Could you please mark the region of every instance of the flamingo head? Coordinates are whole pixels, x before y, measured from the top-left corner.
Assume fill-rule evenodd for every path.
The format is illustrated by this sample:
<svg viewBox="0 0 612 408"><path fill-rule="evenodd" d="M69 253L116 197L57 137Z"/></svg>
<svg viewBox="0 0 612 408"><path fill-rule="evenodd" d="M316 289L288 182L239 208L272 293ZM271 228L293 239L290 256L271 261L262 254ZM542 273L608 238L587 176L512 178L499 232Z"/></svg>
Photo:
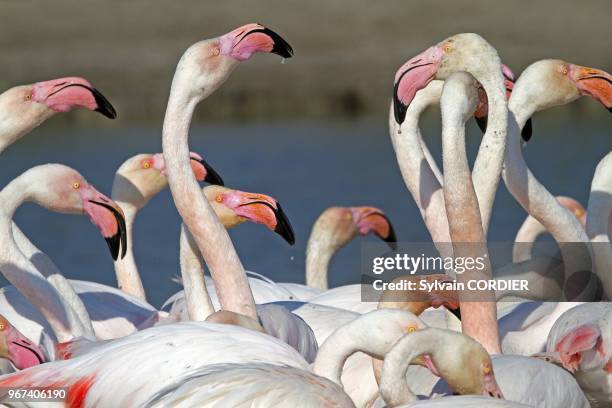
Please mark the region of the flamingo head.
<svg viewBox="0 0 612 408"><path fill-rule="evenodd" d="M292 57L293 53L291 46L275 32L258 24L247 24L219 37L198 42L187 49L178 64L174 80L185 84L189 92L183 96L197 102L203 100L218 88L229 76L232 71L239 63L247 60L254 54L258 52L274 53L286 58Z"/></svg>
<svg viewBox="0 0 612 408"><path fill-rule="evenodd" d="M121 257L125 256L127 248L127 240L124 216L120 207L110 199L98 191L91 185L76 171L66 166L58 164L46 164L48 165L37 166L24 173L26 198L52 211L70 214L86 214L94 225L98 227L102 235L106 240L114 260L118 258L120 249L122 249Z"/></svg>
<svg viewBox="0 0 612 408"><path fill-rule="evenodd" d="M96 111L109 118L113 119L117 116L114 108L106 98L85 79L78 77L67 77L47 81L39 82L32 85L30 91L25 93L24 98L25 102L34 102L44 105L55 112L67 112L77 108L82 108L93 111Z"/></svg>
<svg viewBox="0 0 612 408"><path fill-rule="evenodd" d="M392 249L396 249L397 238L395 232L391 223L383 211L375 207L366 207L350 207L349 209L351 213L352 220L360 235L364 236L370 233L374 234L384 241L387 242Z"/></svg>
<svg viewBox="0 0 612 408"><path fill-rule="evenodd" d="M612 107L612 76L606 72L601 70L579 66L560 60L547 59L534 62L524 70L514 87L511 105L518 109L528 105L534 112L569 103L584 95L591 96L602 104L609 111Z"/></svg>
<svg viewBox="0 0 612 408"><path fill-rule="evenodd" d="M256 193L252 193L235 190L220 186L212 185L204 188L203 192L212 206L223 225L230 228L246 221L264 225L281 236L292 246L295 242L295 236L291 225L280 205L275 199L267 195Z"/></svg>
<svg viewBox="0 0 612 408"><path fill-rule="evenodd" d="M439 374L449 385L456 392L463 395L482 395L495 398L503 399L504 397L500 388L496 381L490 356L482 346L476 341L469 337L458 334L453 344L446 346L453 352L442 357L437 350L432 353L430 362Z"/></svg>
<svg viewBox="0 0 612 408"><path fill-rule="evenodd" d="M19 370L45 363L45 357L42 349L28 339L13 326L9 323L7 319L0 315L0 357L8 359Z"/></svg>
<svg viewBox="0 0 612 408"><path fill-rule="evenodd" d="M229 56L239 61L243 61L247 60L254 54L258 52L264 52L276 54L284 58L290 58L293 54L293 49L283 38L273 31L257 23L251 23L240 27L224 35L219 38L219 50L220 54Z"/></svg>
<svg viewBox="0 0 612 408"><path fill-rule="evenodd" d="M167 187L166 166L162 152L157 154L141 154L131 157L122 164L116 173L113 185L112 196L117 202L126 203L138 209L142 208L150 199L162 190ZM204 181L213 184L223 185L223 181L216 171L197 153L191 151L190 156L190 163L197 181Z"/></svg>
<svg viewBox="0 0 612 408"><path fill-rule="evenodd" d="M486 74L492 71L494 66L500 66L499 58L495 50L479 35L471 33L463 33L452 36L427 49L418 55L410 59L400 67L395 76L393 98L395 120L399 124L403 123L407 109L418 91L424 88L434 79L445 79L455 71L465 71L470 73L478 80Z"/></svg>

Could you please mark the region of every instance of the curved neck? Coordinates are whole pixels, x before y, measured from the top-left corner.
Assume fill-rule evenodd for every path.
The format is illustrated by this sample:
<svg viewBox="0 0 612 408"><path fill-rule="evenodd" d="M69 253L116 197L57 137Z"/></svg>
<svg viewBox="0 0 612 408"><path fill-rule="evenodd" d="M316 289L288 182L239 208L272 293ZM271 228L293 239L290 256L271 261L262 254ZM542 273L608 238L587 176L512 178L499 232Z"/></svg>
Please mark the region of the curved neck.
<svg viewBox="0 0 612 408"><path fill-rule="evenodd" d="M13 237L12 222L12 217L15 211L27 198L27 185L18 177L6 186L0 193L0 234L4 247L3 251L0 251L0 269L7 280L21 292L27 300L39 310L51 326L58 341L63 343L88 334L74 311L66 301L37 269L31 261L19 250Z"/></svg>
<svg viewBox="0 0 612 408"><path fill-rule="evenodd" d="M453 244L453 256L457 258L474 259L481 257L485 260L485 267L481 270L473 268L457 275L458 280L467 286L467 281L474 279L490 279L491 272L479 205L468 163L465 145L465 123L468 114L474 111L476 99L475 90L466 77L454 76L447 80L441 99L442 117L442 136L444 179L443 188L451 240ZM493 291L478 291L479 301L467 301L470 293L461 291L459 295L462 314L462 324L463 332L479 341L490 353L501 353L496 315L495 298Z"/></svg>
<svg viewBox="0 0 612 408"><path fill-rule="evenodd" d="M245 272L228 234L219 221L210 205L201 192L190 165L188 134L191 118L196 105L199 101L189 93L190 83L188 79L183 77L185 70L180 61L173 81L163 127L162 143L169 186L177 209L185 224L192 234L195 242L209 268L216 290L222 308L257 319L255 305Z"/></svg>
<svg viewBox="0 0 612 408"><path fill-rule="evenodd" d="M408 315L414 322L416 328L416 321L422 326L422 322L415 316L401 310L384 309L371 312L362 316L335 330L319 348L316 358L313 364L313 372L341 385L341 377L344 364L351 355L357 352L363 352L376 359L382 359L399 339L405 334L403 324L408 325Z"/></svg>
<svg viewBox="0 0 612 408"><path fill-rule="evenodd" d="M587 211L587 219L586 230L592 244L591 245L595 270L602 282L605 292L609 299L612 295L612 278L609 269L612 264L612 248L610 244L610 231L612 224L612 217L610 217L612 209L612 151L601 160L596 169L592 182Z"/></svg>
<svg viewBox="0 0 612 408"><path fill-rule="evenodd" d="M22 137L29 133L43 122L53 116L54 112L46 107L42 107L39 109L35 109L19 116L12 115L13 110L6 110L2 109L2 95L0 95L0 153Z"/></svg>
<svg viewBox="0 0 612 408"><path fill-rule="evenodd" d="M527 261L532 258L532 254L533 248L538 237L546 232L546 228L532 216L528 215L516 234L513 246L513 254L512 259L514 263L517 263Z"/></svg>
<svg viewBox="0 0 612 408"><path fill-rule="evenodd" d="M528 119L538 108L531 103L525 92L521 92L523 86L527 87L534 86L526 80L518 81L509 103L510 112L508 116L508 143L505 155L503 177L509 191L525 210L530 215L540 222L553 237L559 245L564 263L565 281L569 281L572 275L576 272L590 269L590 256L587 249L574 244L564 245L568 243L583 243L588 241L588 237L584 229L575 215L558 202L554 196L536 179L527 166L522 153L520 134L522 128Z"/></svg>
<svg viewBox="0 0 612 408"><path fill-rule="evenodd" d="M506 148L508 114L503 77L499 68L497 71L490 73L491 77L478 78L487 95L488 103L488 110L487 129L482 139L474 165L473 176L473 183L475 187L475 192L479 205L483 230L486 237L491 216L495 197L502 172L504 156Z"/></svg>
<svg viewBox="0 0 612 408"><path fill-rule="evenodd" d="M132 296L144 301L146 301L146 296L144 288L135 259L133 249L133 225L139 208L130 203L117 201L116 202L124 212L126 228L127 242L126 254L124 258L118 258L114 263L115 270L118 288Z"/></svg>
<svg viewBox="0 0 612 408"><path fill-rule="evenodd" d="M189 319L193 321L203 321L215 311L206 287L204 275L204 265L193 237L189 232L184 224L181 226L180 243L180 263L181 275L184 288L185 298Z"/></svg>
<svg viewBox="0 0 612 408"><path fill-rule="evenodd" d="M17 246L22 253L49 282L55 288L59 294L74 311L79 319L85 331L85 336L90 339L95 339L95 335L90 316L82 300L75 291L73 287L50 258L42 251L35 246L25 235L13 221L12 226L13 237Z"/></svg>
<svg viewBox="0 0 612 408"><path fill-rule="evenodd" d="M433 329L430 328L415 332L402 338L385 357L382 372L379 390L388 407L394 407L409 403L417 400L417 398L408 385L406 378L406 374L409 366L414 359L424 354L431 354L437 349L444 346L440 335L441 330Z"/></svg>
<svg viewBox="0 0 612 408"><path fill-rule="evenodd" d="M434 243L445 243L450 242L440 178L436 174L437 168L421 136L419 125L419 119L421 114L429 105L438 104L442 87L443 81L432 81L426 88L418 92L408 108L405 119L401 126L396 123L393 114L393 107L390 108L389 123L389 129L399 168L406 186L411 193L418 207ZM442 252L443 248L439 248Z"/></svg>

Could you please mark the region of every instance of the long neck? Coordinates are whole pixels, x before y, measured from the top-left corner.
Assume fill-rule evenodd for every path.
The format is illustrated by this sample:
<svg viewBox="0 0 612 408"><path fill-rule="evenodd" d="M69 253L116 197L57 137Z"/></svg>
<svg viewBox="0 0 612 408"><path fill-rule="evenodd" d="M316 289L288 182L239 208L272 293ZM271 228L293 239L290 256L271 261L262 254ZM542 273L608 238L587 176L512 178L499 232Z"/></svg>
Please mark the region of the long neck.
<svg viewBox="0 0 612 408"><path fill-rule="evenodd" d="M187 309L190 320L195 321L203 321L215 311L206 287L204 275L204 265L198 249L193 237L184 224L181 226L180 243L180 261L181 275L184 288Z"/></svg>
<svg viewBox="0 0 612 408"><path fill-rule="evenodd" d="M456 107L464 105L468 93L458 92L463 87L455 86L446 94L446 86L441 99L442 117L442 136L444 179L443 188L451 240L453 244L453 256L457 258L474 259L481 257L485 260L486 267L481 270L473 268L457 275L458 279L466 285L470 279L488 279L492 276L487 254L486 241L481 219L479 204L469 168L465 145L465 112L455 111ZM493 291L482 291L477 294L483 301L467 301L471 294L459 292L462 315L462 324L463 332L479 341L490 353L500 353L500 346L496 314L495 299ZM461 83L453 81L453 85Z"/></svg>
<svg viewBox="0 0 612 408"><path fill-rule="evenodd" d="M494 200L501 176L506 147L508 115L503 77L499 69L484 78L478 78L484 88L487 95L489 108L487 129L484 135L474 164L473 177L473 182L480 209L483 230L486 237L491 217Z"/></svg>
<svg viewBox="0 0 612 408"><path fill-rule="evenodd" d="M219 221L210 205L205 199L198 185L190 165L188 135L191 118L198 101L189 95L188 91L190 84L188 80L182 78L182 71L179 66L173 82L164 122L162 143L169 185L176 207L185 224L189 229L209 269L215 285L219 300L223 309L243 314L256 319L255 305L245 272L228 234Z"/></svg>
<svg viewBox="0 0 612 408"><path fill-rule="evenodd" d="M435 243L449 243L448 225L445 214L444 199L441 184L433 167L433 160L422 139L419 127L419 118L423 111L430 105L439 101L443 81L432 81L426 88L418 92L407 111L405 120L400 127L395 121L391 107L389 119L389 129L398 164L404 181L419 209L422 217Z"/></svg>
<svg viewBox="0 0 612 408"><path fill-rule="evenodd" d="M341 385L341 378L343 367L346 361L352 354L361 351L376 359L382 359L404 333L399 322L405 320L407 312L400 310L385 309L372 312L364 315L335 330L319 348L316 358L313 364L313 373L323 376ZM419 320L413 316L415 321Z"/></svg>
<svg viewBox="0 0 612 408"><path fill-rule="evenodd" d="M78 337L85 336L87 332L74 311L67 302L55 289L36 268L33 263L24 256L17 246L13 237L12 224L12 217L15 211L27 197L27 183L23 183L21 179L17 178L7 185L0 193L0 234L3 238L4 249L0 253L0 269L8 281L19 290L30 303L39 309L52 328L59 342L65 342L70 341Z"/></svg>
<svg viewBox="0 0 612 408"><path fill-rule="evenodd" d="M523 81L518 80L509 103L510 113L508 117L508 143L505 155L503 175L507 188L515 198L528 213L540 222L559 244L565 268L565 281L569 281L574 273L590 269L590 256L587 249L576 244L566 245L568 243L583 243L588 241L588 236L577 218L569 210L559 203L553 195L537 180L526 165L522 152L520 138L520 132L529 117L535 113L537 108L522 89L532 86L527 80Z"/></svg>
<svg viewBox="0 0 612 408"><path fill-rule="evenodd" d="M329 244L316 240L311 236L308 242L306 254L306 284L311 287L324 291L328 289L328 272L329 264L336 250L332 249Z"/></svg>
<svg viewBox="0 0 612 408"><path fill-rule="evenodd" d="M612 219L610 216L612 209L612 152L606 155L600 162L597 167L592 182L587 211L587 222L586 229L592 244L591 244L595 269L603 284L604 289L609 299L612 295L612 278L609 269L612 264L612 248L610 244L610 230Z"/></svg>
<svg viewBox="0 0 612 408"><path fill-rule="evenodd" d="M513 262L516 263L528 260L532 258L532 254L533 248L538 237L546 232L546 228L538 221L530 215L528 215L516 234L513 247Z"/></svg>
<svg viewBox="0 0 612 408"><path fill-rule="evenodd" d="M21 116L15 116L6 112L13 112L13 110L6 110L2 109L2 95L0 95L0 109L4 111L4 113L0 112L0 153L1 153L12 144L24 136L31 132L31 131L53 115L53 111L45 108L35 109Z"/></svg>
<svg viewBox="0 0 612 408"><path fill-rule="evenodd" d="M417 398L410 388L406 380L406 374L409 366L414 359L424 354L430 354L440 347L440 338L439 334L440 330L430 328L415 332L402 338L385 357L382 372L379 390L388 407L393 407L410 403L417 400Z"/></svg>
<svg viewBox="0 0 612 408"><path fill-rule="evenodd" d="M92 323L88 312L82 300L75 291L73 287L50 258L30 241L13 221L12 226L13 237L17 246L22 253L49 282L66 302L74 311L79 319L85 330L85 336L91 339L95 339L95 335Z"/></svg>
<svg viewBox="0 0 612 408"><path fill-rule="evenodd" d="M131 203L117 201L117 203L122 209L125 216L127 243L126 254L124 258L117 259L114 264L118 288L131 295L146 302L146 296L144 288L135 259L133 249L133 227L136 215L139 209Z"/></svg>

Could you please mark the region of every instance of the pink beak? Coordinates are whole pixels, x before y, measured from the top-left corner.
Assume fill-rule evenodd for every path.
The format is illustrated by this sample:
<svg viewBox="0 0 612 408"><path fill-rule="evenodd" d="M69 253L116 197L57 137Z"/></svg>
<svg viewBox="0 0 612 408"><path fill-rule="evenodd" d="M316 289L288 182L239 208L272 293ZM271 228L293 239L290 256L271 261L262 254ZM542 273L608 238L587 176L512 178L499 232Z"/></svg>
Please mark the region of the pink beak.
<svg viewBox="0 0 612 408"><path fill-rule="evenodd" d="M295 236L291 225L280 205L276 200L269 196L263 194L249 193L236 190L223 193L223 203L237 215L245 218L252 222L262 224L283 237L292 246L295 242Z"/></svg>
<svg viewBox="0 0 612 408"><path fill-rule="evenodd" d="M366 235L372 232L385 242L387 242L392 249L396 249L396 243L397 241L394 229L390 221L380 209L373 207L350 207L353 216L353 220L361 235Z"/></svg>
<svg viewBox="0 0 612 408"><path fill-rule="evenodd" d="M220 37L220 50L221 54L230 56L239 61L244 61L249 59L254 53L261 52L265 52L277 54L284 58L290 58L293 54L293 49L283 38L273 31L259 24L251 23L238 28Z"/></svg>
<svg viewBox="0 0 612 408"><path fill-rule="evenodd" d="M394 93L393 98L395 119L398 124L402 124L405 118L407 109L410 104L419 90L424 88L435 78L439 65L444 54L440 45L435 45L409 60L396 72L394 86Z"/></svg>
<svg viewBox="0 0 612 408"><path fill-rule="evenodd" d="M8 357L15 367L19 369L25 369L37 365L45 363L46 360L43 351L38 346L34 344L16 329L10 325L5 330L3 334L5 334L9 357Z"/></svg>
<svg viewBox="0 0 612 408"><path fill-rule="evenodd" d="M224 186L224 183L220 175L198 154L194 152L190 152L190 158L191 166L195 176L198 181L203 181L216 185Z"/></svg>
<svg viewBox="0 0 612 408"><path fill-rule="evenodd" d="M574 65L570 65L570 74L581 94L590 96L597 100L608 109L608 111L612 112L612 75L602 70Z"/></svg>
<svg viewBox="0 0 612 408"><path fill-rule="evenodd" d="M79 107L98 112L109 118L113 119L117 116L114 108L107 99L86 80L78 77L68 77L36 83L33 87L32 101L44 104L54 111L59 112L68 112L75 108Z"/></svg>
<svg viewBox="0 0 612 408"><path fill-rule="evenodd" d="M127 237L125 221L123 212L117 204L94 188L90 185L86 186L81 186L80 190L83 201L83 208L93 224L97 226L108 244L113 260L118 260L120 249L122 249L121 258L125 256L127 249Z"/></svg>

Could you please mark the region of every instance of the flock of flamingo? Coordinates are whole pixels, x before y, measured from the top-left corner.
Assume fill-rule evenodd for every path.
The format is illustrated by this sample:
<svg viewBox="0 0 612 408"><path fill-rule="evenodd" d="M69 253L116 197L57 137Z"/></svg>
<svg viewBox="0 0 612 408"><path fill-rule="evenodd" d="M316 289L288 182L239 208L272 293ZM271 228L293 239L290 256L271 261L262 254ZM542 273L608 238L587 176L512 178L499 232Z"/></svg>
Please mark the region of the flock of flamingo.
<svg viewBox="0 0 612 408"><path fill-rule="evenodd" d="M328 266L335 253L355 237L373 233L393 247L397 237L384 211L373 207L329 207L313 225L306 252L305 284L275 282L257 273L245 271L226 230L247 221L262 224L293 244L294 232L278 201L268 195L232 190L198 153L190 152L188 142L190 123L195 107L224 83L234 69L260 51L291 58L293 48L275 32L258 24L247 24L219 37L198 42L186 49L175 71L163 125L163 153L137 155L126 160L116 173L110 198L99 192L74 169L58 164L37 165L18 176L0 191L0 270L11 284L0 291L0 349L3 359L0 393L5 398L9 389L67 389L64 406L77 407L273 407L278 406L309 407L583 407L612 405L612 309L607 302L593 302L593 281L605 300L612 296L612 248L610 244L612 196L612 151L596 167L587 208L569 198L553 196L532 174L523 158L522 145L531 135L530 118L535 112L590 96L612 110L612 76L604 71L551 59L534 62L516 79L491 45L477 34L460 34L447 38L404 63L395 76L389 119L391 141L404 180L439 251L448 256L469 256L474 247L486 252L486 236L500 179L529 215L518 234L513 263L503 271L543 282L542 291L532 291L513 301L502 301L504 294L485 291L486 300L466 301L461 291L383 293L378 303L361 301L360 284L327 289ZM118 286L66 279L51 260L25 236L11 218L23 202L33 202L52 211L87 215L109 244ZM147 303L132 245L134 220L139 210L156 194L168 186L183 223L180 239L180 270L184 290L171 297L159 310ZM108 100L85 79L70 77L11 88L0 95L0 152L55 114L82 107L113 118L117 115ZM419 131L419 117L426 107L440 105L442 125L443 171L439 169ZM469 168L465 146L465 124L474 115L484 133L473 170ZM546 231L560 244L560 259L531 254L530 245ZM570 293L570 282L587 269L588 283L580 294ZM561 302L542 301L551 293L561 293ZM446 281L452 278L441 273L425 279ZM484 276L500 276L488 263Z"/></svg>

